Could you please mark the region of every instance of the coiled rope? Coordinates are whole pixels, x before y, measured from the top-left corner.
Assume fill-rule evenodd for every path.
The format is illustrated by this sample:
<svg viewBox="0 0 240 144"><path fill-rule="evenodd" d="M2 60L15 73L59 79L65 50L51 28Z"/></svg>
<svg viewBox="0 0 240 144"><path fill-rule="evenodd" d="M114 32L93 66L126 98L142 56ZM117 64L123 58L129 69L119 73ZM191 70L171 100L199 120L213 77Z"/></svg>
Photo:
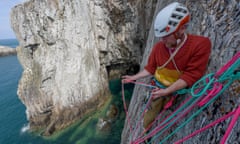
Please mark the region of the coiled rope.
<svg viewBox="0 0 240 144"><path fill-rule="evenodd" d="M130 123L130 117L127 110L124 93L124 84L122 84L122 97L126 114L127 121L130 128L131 138L131 143L138 144L152 137L151 142L153 141L161 135L168 129L174 125L182 118L188 114L194 107L200 106L200 109L194 113L171 133L165 137L160 142L160 144L166 141L183 127L188 123L196 116L201 112L210 104L214 101L231 85L234 80L240 79L240 72L235 73L236 69L240 67L240 52L238 52L233 58L218 71L214 74L212 73L205 76L194 84L190 90L191 97L187 98L175 111L166 118L159 123L154 129L150 131L147 135L143 136L144 132L139 136L135 136L136 132L140 126L140 123L148 106L150 105L151 95L141 115L141 117L134 129ZM218 120L196 132L175 143L181 143L186 140L209 127L220 121L227 118L234 113L234 117L225 134L221 141L221 144L225 143L225 142L231 131L231 130L235 123L238 117L240 112L240 108L235 111ZM139 82L131 82L139 85L146 86L151 88L155 88L157 87ZM184 90L179 92L181 94L189 91ZM160 116L159 116L154 120L157 121Z"/></svg>

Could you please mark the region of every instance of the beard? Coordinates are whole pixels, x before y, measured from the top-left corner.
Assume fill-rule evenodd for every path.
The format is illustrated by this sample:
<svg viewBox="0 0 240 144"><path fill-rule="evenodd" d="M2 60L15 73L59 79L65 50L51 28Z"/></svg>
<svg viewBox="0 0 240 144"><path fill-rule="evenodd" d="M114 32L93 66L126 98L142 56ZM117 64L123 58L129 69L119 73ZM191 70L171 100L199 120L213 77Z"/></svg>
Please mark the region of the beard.
<svg viewBox="0 0 240 144"><path fill-rule="evenodd" d="M177 41L178 40L174 41L165 42L165 46L168 48L173 48L177 47L178 44Z"/></svg>
<svg viewBox="0 0 240 144"><path fill-rule="evenodd" d="M180 45L182 41L183 41L185 36L184 37L184 33L180 34L182 33L175 33L174 35L174 39L170 40L165 42L165 46L168 48L175 48L179 45Z"/></svg>

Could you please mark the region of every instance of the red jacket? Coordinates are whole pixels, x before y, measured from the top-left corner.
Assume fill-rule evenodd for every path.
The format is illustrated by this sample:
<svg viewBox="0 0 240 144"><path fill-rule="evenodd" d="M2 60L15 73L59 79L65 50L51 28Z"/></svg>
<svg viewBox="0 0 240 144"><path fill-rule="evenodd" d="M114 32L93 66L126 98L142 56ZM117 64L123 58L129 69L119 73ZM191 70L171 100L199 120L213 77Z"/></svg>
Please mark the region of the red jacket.
<svg viewBox="0 0 240 144"><path fill-rule="evenodd" d="M191 86L199 79L205 74L207 67L211 50L211 42L208 38L201 36L192 35L188 34L188 37L185 43L180 49L174 58L176 64L179 70L184 73L180 76L180 79L182 79L187 82L188 86ZM148 64L145 67L146 70L152 74L154 74L157 67L162 65L169 59L170 55L168 50L165 46L160 40L153 48L148 60ZM172 61L168 64L167 64L165 68L172 69L176 69Z"/></svg>

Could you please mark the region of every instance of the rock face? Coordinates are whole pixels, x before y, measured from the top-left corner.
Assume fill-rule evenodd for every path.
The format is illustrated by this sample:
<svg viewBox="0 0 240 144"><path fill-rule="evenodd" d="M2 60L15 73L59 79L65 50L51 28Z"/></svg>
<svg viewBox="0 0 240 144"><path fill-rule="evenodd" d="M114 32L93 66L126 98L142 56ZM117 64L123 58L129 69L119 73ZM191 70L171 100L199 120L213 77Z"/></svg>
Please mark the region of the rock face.
<svg viewBox="0 0 240 144"><path fill-rule="evenodd" d="M17 52L15 48L12 48L4 46L0 46L0 58L2 56L15 55L16 55Z"/></svg>
<svg viewBox="0 0 240 144"><path fill-rule="evenodd" d="M212 44L212 49L211 60L209 64L208 72L215 72L233 56L238 51L240 51L240 41L238 36L240 32L239 26L240 22L240 3L236 0L226 1L222 0L204 1L198 1L182 0L181 2L187 5L192 15L191 16L192 21L189 28L190 33L198 34L210 37ZM233 85L212 104L205 110L173 136L169 140L164 143L168 144L173 143L182 138L219 118L239 105L239 96L240 82L236 81ZM187 141L183 144L214 144L219 143L225 132L230 121L230 119L225 121L202 133L201 133ZM136 86L132 98L129 108L129 114L133 128L142 111L142 102L146 94L146 90L141 86ZM141 70L146 63L148 56L154 43L158 40L153 37L153 29L151 27L147 43L141 66ZM233 130L228 140L228 143L240 143L239 134L239 120ZM122 133L122 144L127 144L132 137L126 120L124 129ZM155 14L162 8L173 1L170 0L166 1L158 1ZM158 143L169 134L169 131L175 130L176 127L161 135L155 142ZM149 79L143 79L142 81L148 82ZM135 133L141 133L141 130L140 130ZM184 122L185 118L180 123Z"/></svg>
<svg viewBox="0 0 240 144"><path fill-rule="evenodd" d="M144 49L144 43L147 37L149 27L156 1L156 0L147 1L143 0L135 2L131 1L109 0L105 1L101 0L79 0L75 1L55 0L29 0L28 2L19 5L13 8L11 14L11 19L12 27L15 32L20 45L18 48L18 57L24 69L18 88L18 95L26 107L26 112L30 125L30 129L44 129L43 134L48 135L59 129L63 128L80 118L85 114L101 107L109 96L108 81L113 78L119 78L120 74L136 70L140 63Z"/></svg>

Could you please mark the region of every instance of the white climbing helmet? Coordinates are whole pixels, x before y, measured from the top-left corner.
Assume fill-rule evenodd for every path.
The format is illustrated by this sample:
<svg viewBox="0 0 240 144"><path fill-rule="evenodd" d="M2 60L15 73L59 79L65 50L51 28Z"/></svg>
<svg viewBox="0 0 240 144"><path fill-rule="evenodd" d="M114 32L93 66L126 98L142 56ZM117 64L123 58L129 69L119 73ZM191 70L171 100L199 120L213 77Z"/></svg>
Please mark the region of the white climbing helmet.
<svg viewBox="0 0 240 144"><path fill-rule="evenodd" d="M175 32L176 31L180 28L179 27L189 22L190 20L190 15L188 10L184 5L177 2L175 2L170 4L161 10L157 15L157 16L155 20L154 27L155 36L158 37L163 37Z"/></svg>

